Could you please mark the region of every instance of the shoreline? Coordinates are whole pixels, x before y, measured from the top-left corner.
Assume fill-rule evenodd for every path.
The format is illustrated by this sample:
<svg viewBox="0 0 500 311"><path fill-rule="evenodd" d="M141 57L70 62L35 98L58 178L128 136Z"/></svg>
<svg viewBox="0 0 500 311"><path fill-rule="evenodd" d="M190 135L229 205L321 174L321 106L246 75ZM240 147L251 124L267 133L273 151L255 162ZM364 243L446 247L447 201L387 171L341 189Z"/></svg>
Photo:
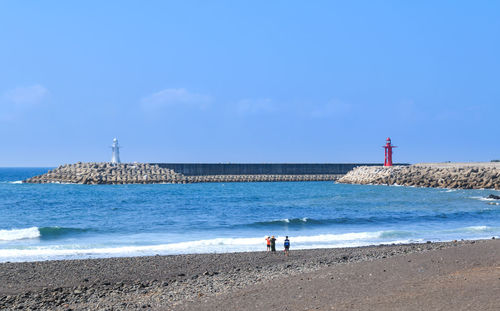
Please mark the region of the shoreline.
<svg viewBox="0 0 500 311"><path fill-rule="evenodd" d="M62 252L58 253L56 248L50 249L54 252L45 256L37 254L30 254L22 256L20 253L32 250L22 249L10 249L11 252L17 252L17 257L0 256L0 264L30 263L60 261L100 260L118 258L137 258L163 256L215 255L257 253L262 251L262 244L266 236L237 237L245 244L245 240L258 240L260 246L257 248L237 249L234 245L230 248L224 249L202 249L195 245L190 246L187 251L163 251L164 247L171 244L138 245L127 245L120 247L85 248L73 249L58 249ZM386 246L403 245L417 245L429 243L450 243L455 241L459 238L440 238L430 239L402 237L395 237L381 241L376 241L372 240L364 241L365 235L371 235L376 234L379 236L399 231L396 230L376 230L378 231L356 232L349 232L333 234L321 234L310 236L291 236L294 241L293 250L298 251L324 250L345 249ZM330 235L336 237L351 236L347 243L339 244L325 244L319 247L316 245L303 245L295 239L307 238L311 239L324 237ZM500 236L493 234L483 234L469 237L464 236L460 236L460 241L498 239ZM211 239L176 242L172 244L183 243L188 244L200 242L208 242L223 239L215 237ZM279 250L281 249L285 236L277 236L276 244ZM459 229L476 229L480 230L490 228L487 226L467 226ZM488 205L500 205L496 200L484 199ZM20 229L20 231L34 229L38 231L45 228L32 227L28 228ZM378 237L372 236L373 240ZM115 251L125 249L121 252ZM388 186L386 185L375 185L378 186Z"/></svg>
<svg viewBox="0 0 500 311"><path fill-rule="evenodd" d="M412 256L430 252L434 253L452 249L471 249L482 247L499 249L500 244L496 240L479 240L409 244L365 246L360 247L296 250L292 248L290 257L285 257L280 250L275 254L267 252L253 252L132 257L5 263L0 263L0 307L8 310L17 308L21 305L25 308L73 310L100 308L111 308L115 310L136 309L196 309L196 304L209 302L221 297L241 292L258 285L266 286L271 283L290 278L352 265L359 265L363 267L374 262L384 262L392 258Z"/></svg>

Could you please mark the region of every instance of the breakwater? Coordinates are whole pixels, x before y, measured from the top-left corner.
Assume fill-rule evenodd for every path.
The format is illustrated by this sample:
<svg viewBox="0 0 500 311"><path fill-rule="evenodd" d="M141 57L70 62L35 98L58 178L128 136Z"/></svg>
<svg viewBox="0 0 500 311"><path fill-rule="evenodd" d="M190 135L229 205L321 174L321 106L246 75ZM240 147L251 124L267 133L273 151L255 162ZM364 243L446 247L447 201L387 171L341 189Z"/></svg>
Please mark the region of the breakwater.
<svg viewBox="0 0 500 311"><path fill-rule="evenodd" d="M377 166L381 164L343 163L153 163L150 165L156 165L162 168L170 169L178 173L188 176L221 175L326 175L342 175L361 165L364 166Z"/></svg>
<svg viewBox="0 0 500 311"><path fill-rule="evenodd" d="M170 168L157 164L134 163L130 164L90 163L83 163L79 162L75 164L69 164L63 165L44 174L32 177L22 181L28 183L63 183L86 184L132 184L179 183L220 182L260 182L283 181L335 181L344 174L258 174L258 166L252 170L249 169L240 171L234 169L224 170L208 169L196 171L201 175L193 175L194 171L190 171L191 175L187 175ZM290 172L294 170L283 170L280 172ZM236 174L236 173L248 172L248 174ZM298 173L307 172L306 170L300 171L299 169ZM200 167L200 164L193 165ZM242 165L244 168L247 164ZM231 174L220 174L225 173Z"/></svg>
<svg viewBox="0 0 500 311"><path fill-rule="evenodd" d="M466 189L500 189L500 165L493 163L430 163L426 164L419 164L408 166L394 166L390 167L376 166L361 166L354 169L338 180L339 183L360 184L372 184L395 185L426 187Z"/></svg>

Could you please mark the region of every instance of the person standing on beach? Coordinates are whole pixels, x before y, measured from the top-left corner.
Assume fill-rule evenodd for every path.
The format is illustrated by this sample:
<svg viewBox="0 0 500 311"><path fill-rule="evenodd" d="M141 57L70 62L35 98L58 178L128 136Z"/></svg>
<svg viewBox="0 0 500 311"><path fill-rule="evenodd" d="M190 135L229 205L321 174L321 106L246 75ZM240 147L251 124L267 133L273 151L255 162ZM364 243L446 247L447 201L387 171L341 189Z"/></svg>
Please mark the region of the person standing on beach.
<svg viewBox="0 0 500 311"><path fill-rule="evenodd" d="M289 256L289 254L290 242L288 237L287 235L284 241L284 252L285 256Z"/></svg>
<svg viewBox="0 0 500 311"><path fill-rule="evenodd" d="M272 252L276 252L276 240L275 236L272 236L271 240L270 238L270 244L271 250Z"/></svg>
<svg viewBox="0 0 500 311"><path fill-rule="evenodd" d="M271 249L271 244L269 235L265 240L266 240L267 247L267 251L270 251Z"/></svg>

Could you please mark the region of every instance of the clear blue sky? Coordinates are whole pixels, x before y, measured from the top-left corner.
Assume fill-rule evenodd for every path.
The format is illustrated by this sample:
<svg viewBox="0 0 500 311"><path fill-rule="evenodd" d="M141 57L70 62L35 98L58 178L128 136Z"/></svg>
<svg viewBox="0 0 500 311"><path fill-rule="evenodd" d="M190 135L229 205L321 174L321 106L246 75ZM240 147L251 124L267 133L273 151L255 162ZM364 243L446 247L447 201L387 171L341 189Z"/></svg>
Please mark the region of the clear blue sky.
<svg viewBox="0 0 500 311"><path fill-rule="evenodd" d="M161 162L383 162L383 142L389 135L398 147L393 158L398 162L447 161L487 161L500 158L500 1L156 1L0 1L0 166L49 166L80 161L110 161L112 137L117 137L122 145L122 161Z"/></svg>

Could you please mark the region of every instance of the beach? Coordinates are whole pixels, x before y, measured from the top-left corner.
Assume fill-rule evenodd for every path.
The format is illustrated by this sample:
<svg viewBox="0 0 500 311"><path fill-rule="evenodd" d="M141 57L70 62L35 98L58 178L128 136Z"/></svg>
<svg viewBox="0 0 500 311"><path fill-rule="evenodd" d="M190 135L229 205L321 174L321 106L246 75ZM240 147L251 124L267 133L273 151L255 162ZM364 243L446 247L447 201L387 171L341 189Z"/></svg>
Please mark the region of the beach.
<svg viewBox="0 0 500 311"><path fill-rule="evenodd" d="M0 310L114 311L143 310L201 311L422 310L500 310L500 145L498 141L500 42L498 38L500 2L309 1L74 1L1 1L0 24L4 30L0 52L0 124L3 134L0 157Z"/></svg>
<svg viewBox="0 0 500 311"><path fill-rule="evenodd" d="M293 250L288 258L281 252L253 252L136 257L8 263L0 263L0 309L5 310L128 310L132 309L171 310L400 310L499 310L500 299L497 295L500 287L500 241L488 240L374 246L351 248Z"/></svg>

